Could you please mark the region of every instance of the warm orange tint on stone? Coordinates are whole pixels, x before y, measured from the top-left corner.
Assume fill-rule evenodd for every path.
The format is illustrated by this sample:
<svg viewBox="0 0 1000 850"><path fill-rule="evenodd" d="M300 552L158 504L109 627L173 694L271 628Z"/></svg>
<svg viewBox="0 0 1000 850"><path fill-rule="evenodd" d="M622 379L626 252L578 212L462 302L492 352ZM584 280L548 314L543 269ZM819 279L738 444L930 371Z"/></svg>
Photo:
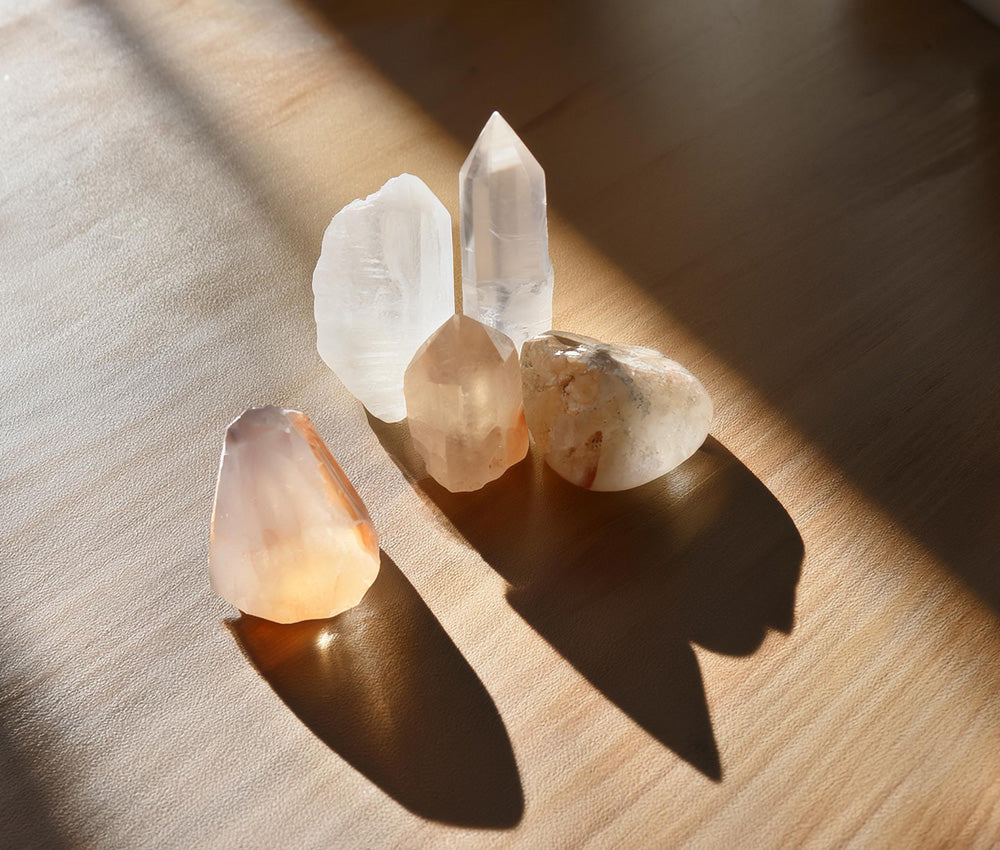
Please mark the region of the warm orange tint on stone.
<svg viewBox="0 0 1000 850"><path fill-rule="evenodd" d="M405 373L404 386L409 429L416 449L425 462L428 473L443 486L453 492L476 490L499 477L511 466L524 458L528 448L528 432L524 417L518 358L514 343L503 333L464 315L455 315L444 323L417 351Z"/></svg>
<svg viewBox="0 0 1000 850"><path fill-rule="evenodd" d="M227 428L221 461L212 520L209 569L213 590L243 612L281 623L331 617L358 604L379 573L378 539L364 504L304 413L274 407L248 409Z"/></svg>

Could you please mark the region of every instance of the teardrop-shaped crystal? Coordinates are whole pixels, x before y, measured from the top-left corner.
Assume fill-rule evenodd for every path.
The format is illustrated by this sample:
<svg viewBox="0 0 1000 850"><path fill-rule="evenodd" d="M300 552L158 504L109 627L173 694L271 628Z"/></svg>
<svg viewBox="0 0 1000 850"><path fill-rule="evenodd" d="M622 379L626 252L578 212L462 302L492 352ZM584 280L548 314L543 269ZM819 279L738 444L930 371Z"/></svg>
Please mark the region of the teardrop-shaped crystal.
<svg viewBox="0 0 1000 850"><path fill-rule="evenodd" d="M281 623L331 617L358 604L378 574L380 559L377 536L364 504L305 414L271 406L247 410L227 428L221 460L212 519L209 562L211 585L217 593L243 612Z"/></svg>

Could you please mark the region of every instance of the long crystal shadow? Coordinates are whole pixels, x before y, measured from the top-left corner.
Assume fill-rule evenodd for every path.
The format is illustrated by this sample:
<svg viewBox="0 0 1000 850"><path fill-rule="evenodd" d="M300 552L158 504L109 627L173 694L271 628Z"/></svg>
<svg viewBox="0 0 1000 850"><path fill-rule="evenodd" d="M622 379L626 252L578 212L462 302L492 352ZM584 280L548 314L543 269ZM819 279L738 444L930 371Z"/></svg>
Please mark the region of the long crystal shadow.
<svg viewBox="0 0 1000 850"><path fill-rule="evenodd" d="M71 845L55 823L52 813L56 801L50 798L46 787L38 781L35 764L43 761L50 754L37 751L42 736L35 734L18 739L11 735L6 723L0 730L0 822L3 838L2 846L27 850L67 850ZM21 747L29 741L34 752L22 751ZM5 718L9 723L11 712L5 711Z"/></svg>
<svg viewBox="0 0 1000 850"><path fill-rule="evenodd" d="M591 493L565 483L532 454L498 481L475 493L451 494L425 476L409 441L405 424L389 426L368 417L381 442L404 471L447 516L455 527L509 583L508 600L521 616L614 703L669 748L711 779L722 779L722 767L700 670L691 643L719 653L741 656L755 652L770 627L788 634L793 627L795 595L804 551L801 537L785 510L761 482L721 444L711 437L697 454L672 473L641 488L620 493Z"/></svg>
<svg viewBox="0 0 1000 850"><path fill-rule="evenodd" d="M510 828L520 821L524 806L522 787L509 737L493 701L473 670L401 571L383 551L379 577L359 607L331 619L283 625L246 615L227 622L243 651L288 707L327 745L406 808L424 817L457 825L486 828Z"/></svg>
<svg viewBox="0 0 1000 850"><path fill-rule="evenodd" d="M698 2L521 0L508 3L380 0L303 0L468 150L492 108L501 110L546 170L549 205L712 350L735 368L838 467L1000 612L1000 572L994 568L1000 530L995 488L1000 469L1000 380L997 311L1000 145L1000 98L995 74L1000 32L957 0L849 0L833 4L715 4ZM556 267L556 292L571 284ZM633 320L635 307L622 306L622 319Z"/></svg>

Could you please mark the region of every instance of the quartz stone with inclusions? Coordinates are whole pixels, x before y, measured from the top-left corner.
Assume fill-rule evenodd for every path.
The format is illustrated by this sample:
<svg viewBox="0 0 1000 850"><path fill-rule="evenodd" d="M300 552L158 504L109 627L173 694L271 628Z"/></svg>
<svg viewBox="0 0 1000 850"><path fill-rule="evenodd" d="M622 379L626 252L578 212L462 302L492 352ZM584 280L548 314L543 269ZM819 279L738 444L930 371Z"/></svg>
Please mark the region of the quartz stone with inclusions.
<svg viewBox="0 0 1000 850"><path fill-rule="evenodd" d="M378 539L365 506L305 413L273 407L248 409L228 427L223 448L212 519L209 562L211 585L217 593L243 612L281 623L331 617L358 604L380 571Z"/></svg>
<svg viewBox="0 0 1000 850"><path fill-rule="evenodd" d="M642 485L673 469L693 454L706 439L713 414L712 402L700 382L687 370L657 351L636 346L604 344L588 337L552 331L525 342L521 358L525 412L531 434L549 466L568 481L585 488L608 491L623 490Z"/></svg>
<svg viewBox="0 0 1000 850"><path fill-rule="evenodd" d="M550 329L552 320L553 272L548 251L545 175L543 170L526 146L500 114L495 111L482 131L460 172L460 212L463 312L508 335L519 350L525 339Z"/></svg>
<svg viewBox="0 0 1000 850"><path fill-rule="evenodd" d="M376 417L390 423L404 419L403 374L418 346L454 311L454 283L451 218L444 206L418 177L404 174L389 180L380 190L343 208L331 222L324 235L322 250L313 276L314 304L319 354L352 394Z"/></svg>
<svg viewBox="0 0 1000 850"><path fill-rule="evenodd" d="M512 341L500 332L464 315L455 315L444 323L420 348L406 371L405 384L409 429L416 449L425 462L429 474L451 492L476 490L499 477L511 466L526 457L529 439L523 411L518 358Z"/></svg>

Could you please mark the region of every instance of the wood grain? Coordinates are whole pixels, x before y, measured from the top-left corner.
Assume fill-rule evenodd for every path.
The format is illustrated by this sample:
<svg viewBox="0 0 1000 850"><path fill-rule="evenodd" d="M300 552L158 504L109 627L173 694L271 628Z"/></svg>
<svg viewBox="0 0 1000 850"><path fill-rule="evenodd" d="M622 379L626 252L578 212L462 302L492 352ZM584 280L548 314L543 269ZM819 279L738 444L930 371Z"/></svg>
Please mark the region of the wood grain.
<svg viewBox="0 0 1000 850"><path fill-rule="evenodd" d="M1000 572L1000 333L1000 33L959 2L875 0L793 2L316 2L200 0L0 0L0 308L2 312L0 432L0 822L12 847L583 847L992 847L1000 843ZM324 226L338 208L404 170L420 175L455 215L458 166L493 107L510 119L547 170L558 326L600 337L658 347L693 369L717 402L713 438L676 473L629 494L588 494L562 484L534 456L482 493L455 498L424 478L403 430L371 421L315 355L310 279ZM343 619L288 628L240 617L211 595L205 568L208 519L222 429L243 407L274 402L307 410L370 508L383 540L383 574L363 605Z"/></svg>

